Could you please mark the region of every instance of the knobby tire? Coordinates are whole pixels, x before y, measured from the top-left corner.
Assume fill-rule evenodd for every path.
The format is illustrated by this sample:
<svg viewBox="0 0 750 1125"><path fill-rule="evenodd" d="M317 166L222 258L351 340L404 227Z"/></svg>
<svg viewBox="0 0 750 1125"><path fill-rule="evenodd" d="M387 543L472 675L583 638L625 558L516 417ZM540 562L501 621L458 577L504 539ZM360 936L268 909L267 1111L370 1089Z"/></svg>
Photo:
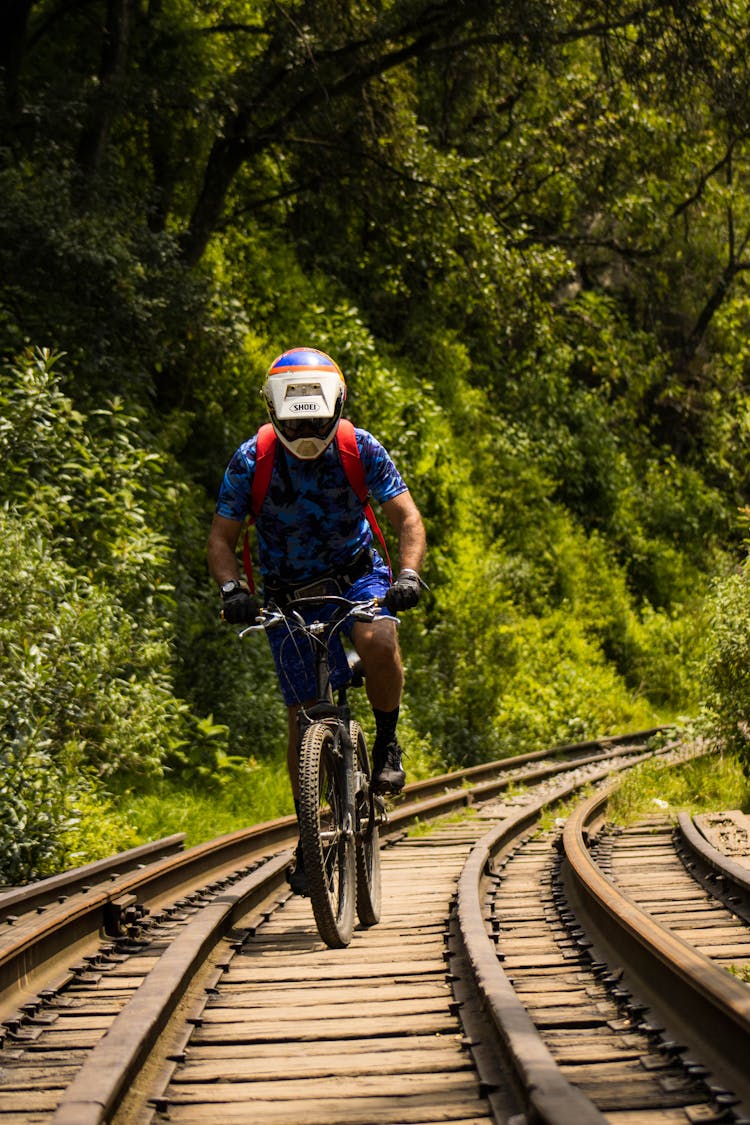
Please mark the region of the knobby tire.
<svg viewBox="0 0 750 1125"><path fill-rule="evenodd" d="M374 798L370 790L370 767L365 738L359 724L353 721L350 725L350 734L354 751L355 768L367 779L364 788L356 794L356 856L357 914L362 925L368 927L379 923L381 910L381 875L379 829Z"/></svg>
<svg viewBox="0 0 750 1125"><path fill-rule="evenodd" d="M356 900L356 865L354 832L345 833L345 781L343 759L336 749L334 734L330 726L318 721L309 726L303 736L300 751L300 835L312 909L320 936L329 947L342 948L350 943L354 927Z"/></svg>

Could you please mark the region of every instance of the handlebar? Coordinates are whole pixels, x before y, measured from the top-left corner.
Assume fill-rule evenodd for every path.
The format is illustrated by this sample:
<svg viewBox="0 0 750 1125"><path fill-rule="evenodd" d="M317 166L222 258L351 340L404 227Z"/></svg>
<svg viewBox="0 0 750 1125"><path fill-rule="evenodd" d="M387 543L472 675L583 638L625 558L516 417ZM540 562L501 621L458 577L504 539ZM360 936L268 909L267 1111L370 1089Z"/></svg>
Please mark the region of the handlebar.
<svg viewBox="0 0 750 1125"><path fill-rule="evenodd" d="M249 634L291 623L306 630L311 630L316 623L326 628L341 623L349 617L359 621L373 622L380 615L378 611L383 604L383 598L375 597L360 601L355 601L336 595L322 595L315 597L302 597L291 599L282 609L272 603L268 607L262 608L255 624L248 625L239 632L238 637L243 638ZM328 605L338 606L339 612L333 614L325 623L306 622L298 610L307 608L322 607Z"/></svg>

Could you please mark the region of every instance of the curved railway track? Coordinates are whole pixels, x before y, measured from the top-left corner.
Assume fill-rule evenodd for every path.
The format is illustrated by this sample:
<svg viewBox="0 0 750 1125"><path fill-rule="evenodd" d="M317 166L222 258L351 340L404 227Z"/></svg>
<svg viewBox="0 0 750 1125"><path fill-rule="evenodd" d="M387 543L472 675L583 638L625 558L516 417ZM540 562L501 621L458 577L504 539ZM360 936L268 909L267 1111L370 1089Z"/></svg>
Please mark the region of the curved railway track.
<svg viewBox="0 0 750 1125"><path fill-rule="evenodd" d="M99 873L78 872L75 886L38 887L0 897L0 1120L81 1125L97 1122L366 1122L509 1121L513 1118L561 1123L612 1120L618 1123L737 1120L747 1099L728 1041L707 1054L674 1013L659 1015L613 937L615 922L590 905L573 869L590 864L614 898L614 869L634 869L614 855L627 836L602 831L606 796L599 793L569 815L565 829L536 830L540 814L588 786L600 786L643 755L650 732L511 759L410 786L383 833L384 912L380 925L357 931L349 950L328 950L317 937L308 901L289 896L284 877L296 834L292 817L182 852L174 837L147 856L130 853ZM704 899L708 893L683 866L707 864L703 881L722 892L737 943L743 928L735 912L741 897L716 850L699 862L671 851L670 860ZM745 1021L747 986L713 965L728 982ZM643 830L655 846L645 863L668 853L660 825ZM407 826L443 817L428 834L406 834ZM733 1036L747 1051L750 1027L739 1022ZM638 832L624 848L634 858Z"/></svg>

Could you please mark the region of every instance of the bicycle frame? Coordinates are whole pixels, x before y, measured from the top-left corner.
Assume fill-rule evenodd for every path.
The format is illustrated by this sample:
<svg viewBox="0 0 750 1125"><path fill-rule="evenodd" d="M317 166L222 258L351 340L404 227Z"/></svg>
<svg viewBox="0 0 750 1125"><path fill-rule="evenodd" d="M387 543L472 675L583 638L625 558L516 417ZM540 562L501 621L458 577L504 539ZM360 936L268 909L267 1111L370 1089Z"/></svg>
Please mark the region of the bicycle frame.
<svg viewBox="0 0 750 1125"><path fill-rule="evenodd" d="M364 926L376 924L380 915L379 824L385 811L384 803L371 792L366 744L360 727L352 721L347 695L348 683L338 688L338 699L335 703L330 678L329 646L332 637L348 618L374 621L379 605L377 598L358 603L334 595L296 598L281 610L271 606L264 610L259 624L240 631L240 637L259 629L286 627L291 641L298 632L313 643L317 700L308 707L300 700L297 743L300 774L300 836L310 888L309 892L319 932L328 945L340 947L351 941L355 907ZM306 621L299 610L320 607L333 604L333 613L325 620Z"/></svg>
<svg viewBox="0 0 750 1125"><path fill-rule="evenodd" d="M328 644L337 626L352 614L367 615L367 620L374 616L374 599L363 603L349 603L349 606L362 606L355 610L350 608L342 618L334 614L327 622L313 622L305 626L305 632L319 643L314 644L317 699L316 703L308 710L301 704L298 716L298 751L302 743L306 729L314 722L322 721L332 723L335 751L341 755L341 765L344 796L344 822L341 828L348 839L355 833L355 803L357 793L363 789L364 781L361 772L355 769L354 750L350 735L351 710L347 700L348 683L338 688L338 701L334 702L333 691L330 681L329 649ZM317 604L322 606L334 602L339 606L349 600L331 596L297 598L287 606L312 607Z"/></svg>

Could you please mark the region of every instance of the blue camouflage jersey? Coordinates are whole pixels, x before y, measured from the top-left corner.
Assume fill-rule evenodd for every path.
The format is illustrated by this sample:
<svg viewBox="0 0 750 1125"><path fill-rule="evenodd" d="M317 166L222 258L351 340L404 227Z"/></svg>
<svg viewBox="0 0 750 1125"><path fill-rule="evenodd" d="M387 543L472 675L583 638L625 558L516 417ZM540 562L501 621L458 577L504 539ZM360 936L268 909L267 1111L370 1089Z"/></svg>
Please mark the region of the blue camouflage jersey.
<svg viewBox="0 0 750 1125"><path fill-rule="evenodd" d="M372 544L372 531L363 513L363 509L346 476L334 440L318 459L301 460L291 455L277 438L274 465L270 484L256 525L260 571L292 586L329 572L344 570L358 552ZM257 439L256 435L239 447L229 463L220 490L215 512L223 517L241 522L248 515L255 464ZM406 491L407 487L384 447L367 431L356 428L355 433L366 481L372 497L383 503Z"/></svg>

